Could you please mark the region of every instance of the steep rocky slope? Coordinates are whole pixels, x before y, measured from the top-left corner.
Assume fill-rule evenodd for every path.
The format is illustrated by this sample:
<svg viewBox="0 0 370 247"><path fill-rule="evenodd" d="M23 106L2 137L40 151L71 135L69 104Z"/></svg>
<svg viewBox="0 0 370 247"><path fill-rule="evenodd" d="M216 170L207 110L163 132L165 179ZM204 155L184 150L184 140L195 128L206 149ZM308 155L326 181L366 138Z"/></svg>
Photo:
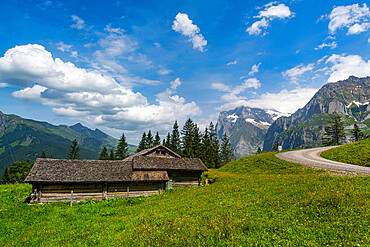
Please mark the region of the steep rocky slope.
<svg viewBox="0 0 370 247"><path fill-rule="evenodd" d="M263 151L271 151L275 140L285 149L306 148L319 146L321 143L321 139L324 132L324 128L330 120L330 113L337 112L345 116L345 121L346 129L351 129L354 123L359 123L361 128L367 132L370 125L370 77L363 78L359 78L351 76L347 80L339 81L335 83L329 83L323 86L305 106L297 111L289 117L282 117L276 120L269 128L266 134Z"/></svg>
<svg viewBox="0 0 370 247"><path fill-rule="evenodd" d="M244 157L256 153L257 148L263 146L263 138L269 126L273 123L274 119L279 116L277 112L269 111L269 114L264 109L245 107L238 107L238 108L228 111L221 112L218 118L216 126L216 132L220 140L225 132L229 137L234 153L237 157Z"/></svg>

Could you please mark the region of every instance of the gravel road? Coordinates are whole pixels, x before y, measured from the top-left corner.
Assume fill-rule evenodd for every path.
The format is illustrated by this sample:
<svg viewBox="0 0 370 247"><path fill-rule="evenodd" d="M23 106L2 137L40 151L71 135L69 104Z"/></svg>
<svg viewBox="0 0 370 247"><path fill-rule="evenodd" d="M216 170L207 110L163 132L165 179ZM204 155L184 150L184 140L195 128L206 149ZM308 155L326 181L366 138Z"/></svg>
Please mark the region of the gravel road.
<svg viewBox="0 0 370 247"><path fill-rule="evenodd" d="M354 165L333 161L325 159L320 156L320 153L329 149L337 147L335 145L330 147L324 147L309 149L302 150L292 151L281 153L276 154L276 157L287 161L301 164L307 166L337 171L357 173L366 174L370 174L370 167L365 167Z"/></svg>

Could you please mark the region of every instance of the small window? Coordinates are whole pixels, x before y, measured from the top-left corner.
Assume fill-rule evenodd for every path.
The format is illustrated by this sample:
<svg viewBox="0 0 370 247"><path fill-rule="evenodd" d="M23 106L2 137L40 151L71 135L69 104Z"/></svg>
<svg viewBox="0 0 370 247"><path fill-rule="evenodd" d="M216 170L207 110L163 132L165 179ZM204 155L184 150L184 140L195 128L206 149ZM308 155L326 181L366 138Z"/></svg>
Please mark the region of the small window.
<svg viewBox="0 0 370 247"><path fill-rule="evenodd" d="M160 155L165 155L167 153L163 150L162 149L160 153L162 154Z"/></svg>

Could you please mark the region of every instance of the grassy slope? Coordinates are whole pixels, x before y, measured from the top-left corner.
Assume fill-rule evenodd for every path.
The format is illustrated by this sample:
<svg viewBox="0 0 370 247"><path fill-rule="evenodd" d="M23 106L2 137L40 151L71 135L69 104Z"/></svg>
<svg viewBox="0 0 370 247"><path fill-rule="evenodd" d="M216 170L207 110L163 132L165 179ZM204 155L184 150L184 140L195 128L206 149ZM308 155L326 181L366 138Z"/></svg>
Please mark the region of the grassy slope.
<svg viewBox="0 0 370 247"><path fill-rule="evenodd" d="M76 203L70 208L67 203L56 203L30 206L24 203L15 209L14 205L20 190L30 192L30 185L0 185L0 244L7 246L57 245L108 246L161 246L165 245L180 246L244 246L249 245L282 246L337 246L345 244L349 246L365 246L370 243L369 200L370 182L369 177L339 177L324 175L323 171L307 168L279 160L270 153L264 153L233 162L219 170L210 172L220 177L217 182L209 186L169 191L163 194L144 198L124 199L117 199L101 202L92 202Z"/></svg>
<svg viewBox="0 0 370 247"><path fill-rule="evenodd" d="M327 159L357 165L370 167L370 138L364 140L353 143L348 144L332 149L326 151L321 154L321 156Z"/></svg>

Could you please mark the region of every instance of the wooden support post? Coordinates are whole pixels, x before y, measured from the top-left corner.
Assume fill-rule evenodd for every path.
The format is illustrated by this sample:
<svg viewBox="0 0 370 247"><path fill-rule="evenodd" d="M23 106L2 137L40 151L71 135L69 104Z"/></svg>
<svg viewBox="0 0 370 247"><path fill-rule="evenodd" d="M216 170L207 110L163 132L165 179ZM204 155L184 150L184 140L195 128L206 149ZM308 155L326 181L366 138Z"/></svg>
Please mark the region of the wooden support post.
<svg viewBox="0 0 370 247"><path fill-rule="evenodd" d="M20 191L17 201L15 207L17 207L21 196L22 191Z"/></svg>
<svg viewBox="0 0 370 247"><path fill-rule="evenodd" d="M105 200L107 199L107 195L108 187L107 189L108 185L107 184L103 184L103 186L102 199Z"/></svg>
<svg viewBox="0 0 370 247"><path fill-rule="evenodd" d="M70 205L72 208L73 200L73 190L71 190L71 196Z"/></svg>
<svg viewBox="0 0 370 247"><path fill-rule="evenodd" d="M38 192L38 200L37 198L39 204L40 202L41 204L41 195L42 197L41 188Z"/></svg>
<svg viewBox="0 0 370 247"><path fill-rule="evenodd" d="M127 187L127 197L129 197L129 187Z"/></svg>

